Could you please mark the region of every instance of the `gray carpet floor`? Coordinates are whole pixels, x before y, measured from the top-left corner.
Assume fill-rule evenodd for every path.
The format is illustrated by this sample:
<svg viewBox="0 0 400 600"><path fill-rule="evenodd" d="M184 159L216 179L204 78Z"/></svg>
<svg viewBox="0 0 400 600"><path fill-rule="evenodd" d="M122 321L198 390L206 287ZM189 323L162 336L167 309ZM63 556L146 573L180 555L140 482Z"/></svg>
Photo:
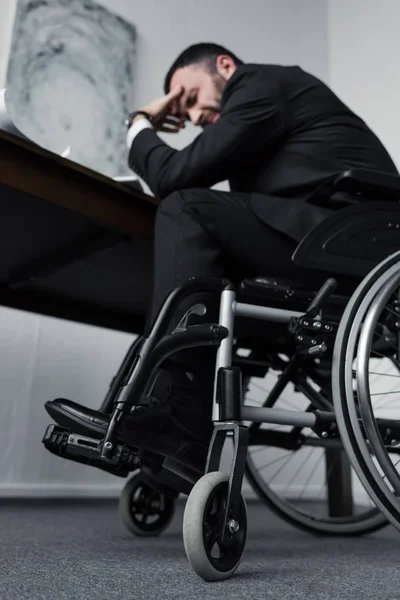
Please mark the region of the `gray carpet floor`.
<svg viewBox="0 0 400 600"><path fill-rule="evenodd" d="M191 571L184 552L181 529L184 502L180 501L173 521L168 530L157 538L138 538L129 533L119 520L116 503L112 501L65 502L1 501L0 506L0 600L57 600L116 599L120 600L179 599L261 599L270 598L275 600L334 599L392 600L400 598L400 534L390 526L370 535L359 538L318 538L298 530L278 519L263 506L255 502L248 503L248 539L242 562L234 577L224 582L206 583Z"/></svg>

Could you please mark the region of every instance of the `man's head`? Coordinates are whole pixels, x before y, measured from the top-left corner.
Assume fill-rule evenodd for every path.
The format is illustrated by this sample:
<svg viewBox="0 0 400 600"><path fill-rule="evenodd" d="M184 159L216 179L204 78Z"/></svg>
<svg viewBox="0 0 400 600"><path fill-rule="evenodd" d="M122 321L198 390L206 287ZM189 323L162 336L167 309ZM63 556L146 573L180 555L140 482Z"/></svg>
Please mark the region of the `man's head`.
<svg viewBox="0 0 400 600"><path fill-rule="evenodd" d="M227 49L219 45L211 43L200 43L191 46L182 52L174 62L166 76L164 84L164 90L167 95L175 87L183 87L183 92L179 100L179 114L186 116L193 124L203 126L213 123L219 118L220 104L223 91L227 82L236 70L243 62Z"/></svg>

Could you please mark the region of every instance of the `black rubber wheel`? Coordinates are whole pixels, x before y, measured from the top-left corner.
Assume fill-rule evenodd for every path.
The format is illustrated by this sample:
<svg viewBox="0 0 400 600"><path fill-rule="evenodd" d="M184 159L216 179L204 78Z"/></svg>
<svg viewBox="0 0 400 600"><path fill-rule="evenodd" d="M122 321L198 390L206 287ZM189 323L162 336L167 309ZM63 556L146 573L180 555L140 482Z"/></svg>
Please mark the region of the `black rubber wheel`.
<svg viewBox="0 0 400 600"><path fill-rule="evenodd" d="M175 513L175 500L152 488L144 479L142 475L139 473L129 479L122 491L119 502L119 513L122 521L129 531L138 536L157 536L163 532L169 525Z"/></svg>
<svg viewBox="0 0 400 600"><path fill-rule="evenodd" d="M228 532L226 543L222 543L221 533L222 519L225 511L227 494L229 482L229 476L223 472L215 471L206 474L197 481L189 495L185 508L183 523L183 538L186 554L190 564L197 575L206 581L218 581L230 578L239 566L245 545L247 534L247 510L243 495L240 496L238 514L230 516L228 523Z"/></svg>

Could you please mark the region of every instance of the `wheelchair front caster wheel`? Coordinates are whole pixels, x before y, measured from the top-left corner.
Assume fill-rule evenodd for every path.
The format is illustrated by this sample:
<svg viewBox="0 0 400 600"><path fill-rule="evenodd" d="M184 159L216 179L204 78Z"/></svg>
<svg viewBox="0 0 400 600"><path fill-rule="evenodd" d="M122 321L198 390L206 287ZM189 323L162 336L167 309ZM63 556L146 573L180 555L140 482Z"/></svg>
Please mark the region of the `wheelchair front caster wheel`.
<svg viewBox="0 0 400 600"><path fill-rule="evenodd" d="M223 545L221 541L221 527L226 505L229 480L229 476L222 472L218 471L208 473L201 477L192 488L186 503L183 520L183 540L187 558L194 571L205 581L217 581L227 579L233 575L239 565L246 542L247 530L247 511L245 501L242 495L240 496L239 511L228 520L228 534Z"/></svg>
<svg viewBox="0 0 400 600"><path fill-rule="evenodd" d="M119 512L121 520L130 532L138 536L157 536L163 532L169 525L175 513L175 500L158 491L154 490L144 479L140 473L129 479L122 491L119 502Z"/></svg>

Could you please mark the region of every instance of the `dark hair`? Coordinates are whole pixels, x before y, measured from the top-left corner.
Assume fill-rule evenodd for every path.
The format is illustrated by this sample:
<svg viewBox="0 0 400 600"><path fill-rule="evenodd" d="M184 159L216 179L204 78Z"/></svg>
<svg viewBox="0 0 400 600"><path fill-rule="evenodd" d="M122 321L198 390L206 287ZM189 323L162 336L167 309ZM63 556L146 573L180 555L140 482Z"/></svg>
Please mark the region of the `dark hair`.
<svg viewBox="0 0 400 600"><path fill-rule="evenodd" d="M242 60L241 60L230 51L220 45L212 43L197 43L187 48L179 55L170 68L165 78L164 85L164 92L169 94L170 85L172 77L177 70L193 64L203 63L208 71L211 73L216 73L216 60L219 55L224 54L232 58L237 66L244 64Z"/></svg>

